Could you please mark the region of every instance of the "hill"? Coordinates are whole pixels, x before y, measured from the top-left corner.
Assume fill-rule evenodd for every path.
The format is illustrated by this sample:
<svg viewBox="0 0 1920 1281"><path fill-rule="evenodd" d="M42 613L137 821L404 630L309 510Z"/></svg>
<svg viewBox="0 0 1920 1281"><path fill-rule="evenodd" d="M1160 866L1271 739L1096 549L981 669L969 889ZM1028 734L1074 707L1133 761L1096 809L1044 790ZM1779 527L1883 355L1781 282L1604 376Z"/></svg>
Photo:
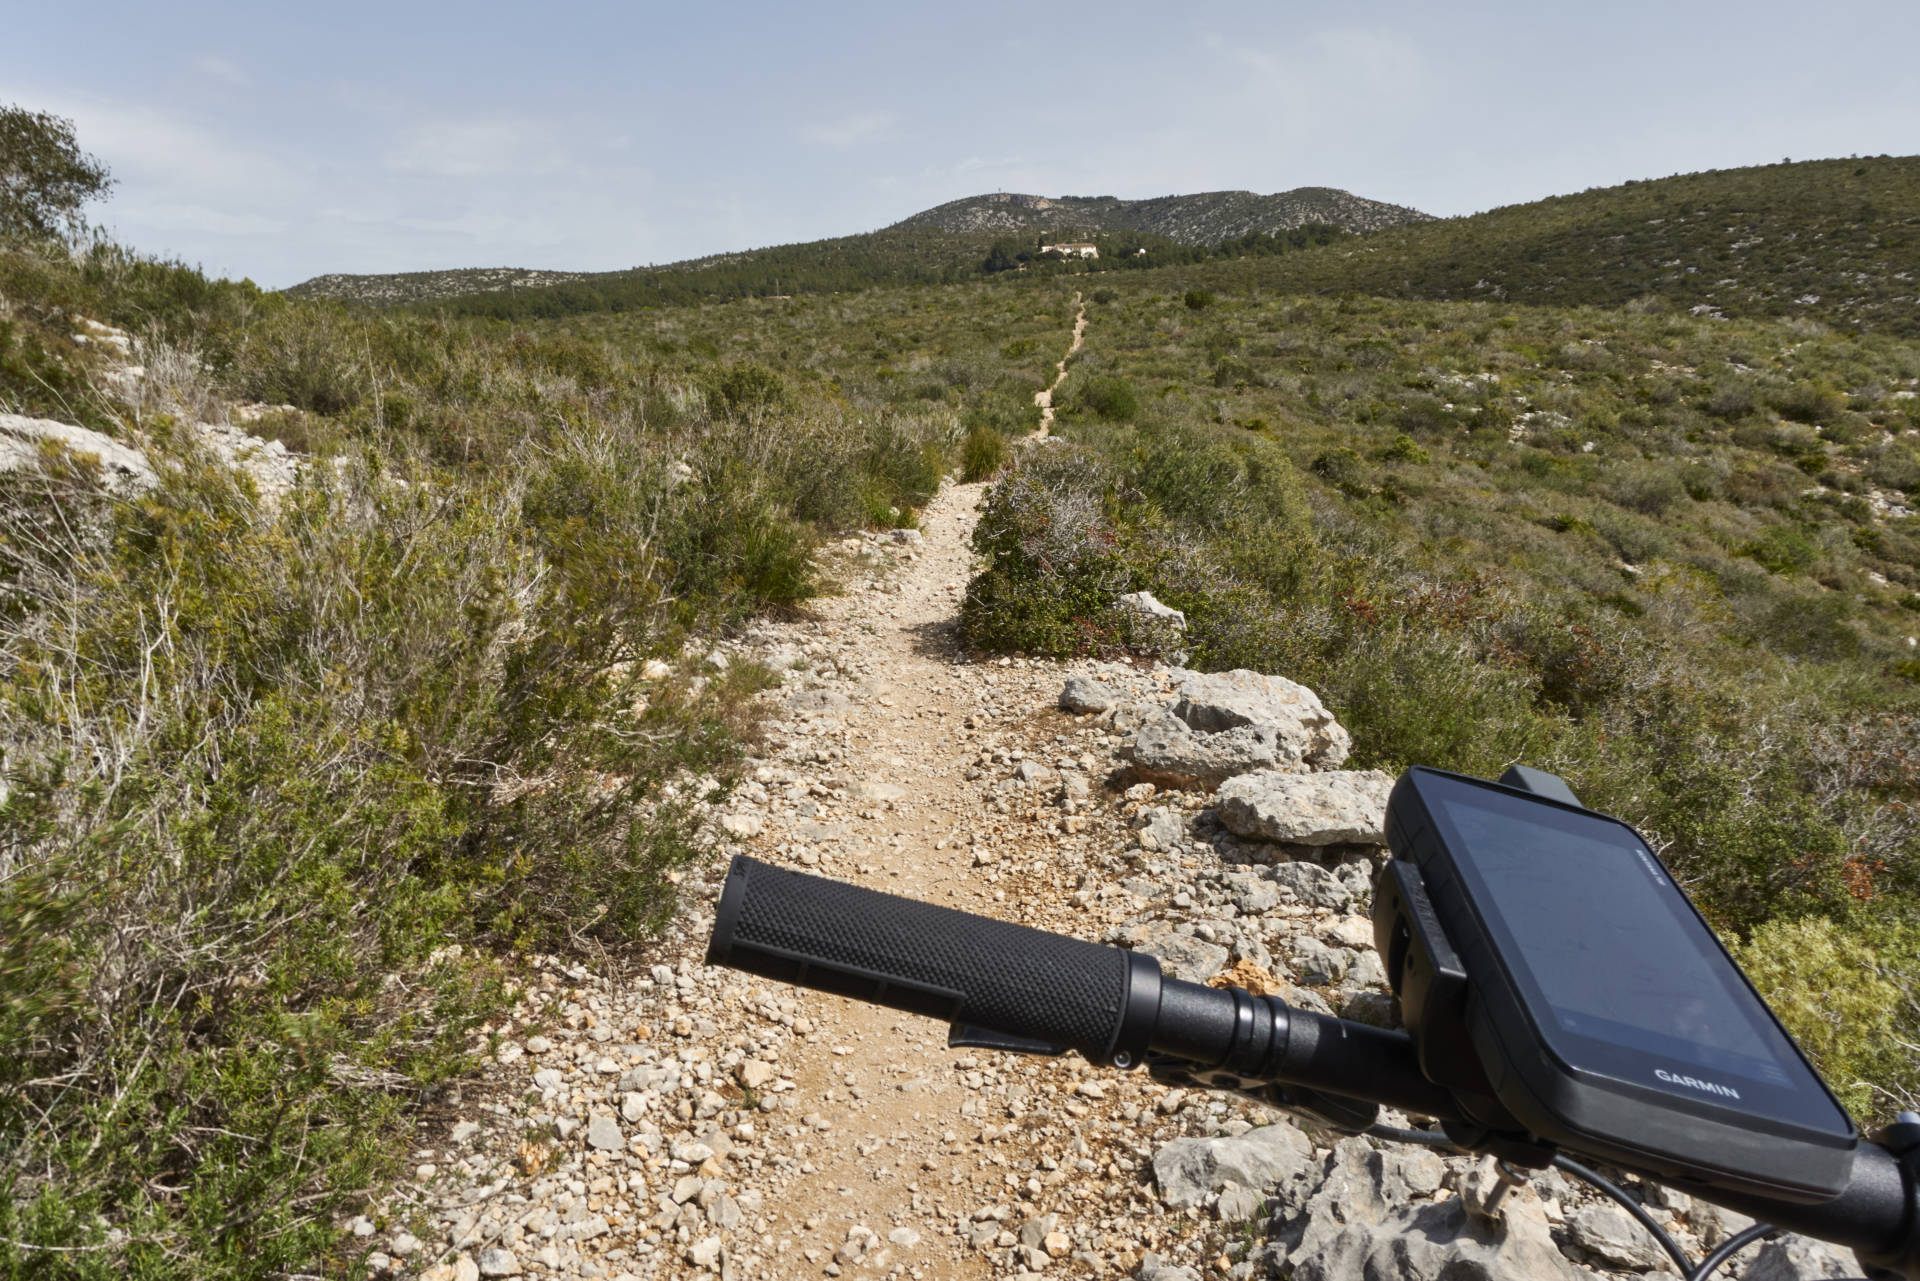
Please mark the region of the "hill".
<svg viewBox="0 0 1920 1281"><path fill-rule="evenodd" d="M1430 216L1413 209L1359 197L1338 188L1304 187L1267 196L1248 191L1222 191L1129 201L1111 197L1050 197L1004 192L974 196L937 206L900 222L895 226L960 233L1064 230L1130 232L1161 236L1180 244L1209 246L1250 235L1267 235L1312 225L1332 225L1351 232L1370 232L1393 226L1431 221Z"/></svg>
<svg viewBox="0 0 1920 1281"><path fill-rule="evenodd" d="M1076 271L1183 266L1218 257L1250 261L1206 266L1203 281L1304 293L1344 292L1423 299L1684 309L1709 317L1799 316L1849 328L1912 335L1920 327L1920 156L1784 163L1639 181L1443 220L1329 189L1305 188L1269 196L1227 191L1140 201L996 193L948 203L876 232L702 258L664 267L590 274L490 270L317 278L286 292L375 305L450 300L457 311L506 317L559 316L772 295L847 291L883 284L949 283L982 275L987 251L995 239L1069 231L1103 243L1102 260L1072 265ZM1302 226L1366 233L1298 253ZM1292 226L1293 244L1274 240Z"/></svg>
<svg viewBox="0 0 1920 1281"><path fill-rule="evenodd" d="M1714 316L1806 316L1856 329L1920 335L1920 157L1882 157L1778 164L1641 181L1498 209L1472 216L1387 229L1367 238L1261 265L1259 283L1288 291L1333 291L1440 300L1476 299L1551 305L1619 305L1638 300Z"/></svg>
<svg viewBox="0 0 1920 1281"><path fill-rule="evenodd" d="M520 268L474 268L406 273L366 275L328 274L312 278L285 291L289 296L343 299L375 305L386 305L433 300L489 291L534 288L570 283L583 279L586 273Z"/></svg>
<svg viewBox="0 0 1920 1281"><path fill-rule="evenodd" d="M375 275L328 274L286 289L289 296L326 298L379 307L509 293L514 301L473 301L462 309L495 315L548 316L767 295L841 291L883 284L947 283L981 273L992 240L1011 231L1068 231L1080 237L1124 236L1125 243L1112 246L1129 257L1145 248L1156 265L1193 259L1192 251L1256 240L1312 227L1364 233L1428 215L1328 188L1303 188L1266 197L1249 192L1218 192L1143 200L991 194L950 202L875 232L701 257L663 266L597 273L500 268Z"/></svg>

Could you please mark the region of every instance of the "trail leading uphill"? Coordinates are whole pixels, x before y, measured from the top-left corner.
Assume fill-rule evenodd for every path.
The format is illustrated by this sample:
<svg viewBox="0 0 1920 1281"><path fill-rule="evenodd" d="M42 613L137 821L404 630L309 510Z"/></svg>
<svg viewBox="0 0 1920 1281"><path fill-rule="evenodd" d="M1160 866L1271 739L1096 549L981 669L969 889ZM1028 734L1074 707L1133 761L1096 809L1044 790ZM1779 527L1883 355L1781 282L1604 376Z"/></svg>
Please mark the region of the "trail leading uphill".
<svg viewBox="0 0 1920 1281"><path fill-rule="evenodd" d="M1498 1222L1485 1217L1485 1178L1475 1162L1305 1130L1261 1104L1059 1060L946 1050L943 1025L703 965L714 900L731 853L1024 923L1151 950L1179 976L1263 986L1309 1008L1381 1016L1384 999L1363 902L1377 848L1277 846L1224 828L1209 785L1161 791L1130 774L1155 725L1182 751L1164 711L1187 673L1163 666L973 659L958 646L957 622L984 485L947 485L922 514L920 529L851 538L831 550L829 568L847 588L806 621L760 626L707 661L759 660L784 674L762 754L733 793L712 802L724 840L683 886L682 911L645 965L536 963L486 1074L423 1131L416 1181L388 1200L386 1225L359 1220L377 1268L436 1281L489 1277L972 1278L1044 1275L1195 1281L1200 1277L1479 1276L1504 1281L1654 1275L1661 1258L1621 1213L1549 1171L1508 1197ZM1716 1242L1742 1220L1650 1188L1647 1202L1686 1242ZM1810 1268L1832 1257L1798 1241L1766 1248Z"/></svg>
<svg viewBox="0 0 1920 1281"><path fill-rule="evenodd" d="M1055 416L1053 397L1066 378L1068 362L1082 349L1087 322L1086 307L1080 295L1076 294L1074 299L1077 309L1070 345L1060 361L1056 365L1056 376L1049 386L1035 393L1034 402L1041 410L1041 419L1031 438L1035 439L1044 438L1048 435Z"/></svg>

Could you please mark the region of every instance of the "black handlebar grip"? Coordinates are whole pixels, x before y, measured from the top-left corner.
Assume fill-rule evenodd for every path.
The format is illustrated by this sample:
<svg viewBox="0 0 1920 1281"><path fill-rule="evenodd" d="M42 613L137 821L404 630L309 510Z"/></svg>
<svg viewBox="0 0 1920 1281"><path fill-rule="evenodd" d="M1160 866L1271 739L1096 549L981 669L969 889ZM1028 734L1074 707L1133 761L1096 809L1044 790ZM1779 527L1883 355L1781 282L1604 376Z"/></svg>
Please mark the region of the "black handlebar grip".
<svg viewBox="0 0 1920 1281"><path fill-rule="evenodd" d="M1130 990L1130 954L1114 948L779 868L736 855L719 902L706 961L927 1016L1075 1049L1097 1061L1108 1061L1114 1051Z"/></svg>

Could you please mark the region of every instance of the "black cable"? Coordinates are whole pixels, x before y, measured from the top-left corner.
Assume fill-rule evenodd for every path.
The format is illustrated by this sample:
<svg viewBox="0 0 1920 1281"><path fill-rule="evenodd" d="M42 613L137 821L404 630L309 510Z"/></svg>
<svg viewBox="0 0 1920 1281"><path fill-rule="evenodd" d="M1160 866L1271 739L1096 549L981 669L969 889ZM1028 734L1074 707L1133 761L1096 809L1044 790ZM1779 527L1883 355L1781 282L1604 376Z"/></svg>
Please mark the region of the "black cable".
<svg viewBox="0 0 1920 1281"><path fill-rule="evenodd" d="M1619 1203L1655 1237L1665 1252L1675 1261L1682 1276L1690 1276L1693 1271L1693 1264L1684 1251L1640 1203L1624 1190L1591 1169L1563 1155L1556 1155L1552 1162L1554 1166L1586 1181Z"/></svg>
<svg viewBox="0 0 1920 1281"><path fill-rule="evenodd" d="M1707 1281L1711 1274L1740 1250L1757 1240L1774 1234L1777 1230L1772 1224L1756 1223L1729 1239L1707 1256L1698 1269L1687 1275L1687 1281Z"/></svg>
<svg viewBox="0 0 1920 1281"><path fill-rule="evenodd" d="M1379 1124L1375 1124L1363 1132L1367 1136L1380 1138L1392 1141L1426 1146L1459 1149L1442 1131L1408 1129Z"/></svg>

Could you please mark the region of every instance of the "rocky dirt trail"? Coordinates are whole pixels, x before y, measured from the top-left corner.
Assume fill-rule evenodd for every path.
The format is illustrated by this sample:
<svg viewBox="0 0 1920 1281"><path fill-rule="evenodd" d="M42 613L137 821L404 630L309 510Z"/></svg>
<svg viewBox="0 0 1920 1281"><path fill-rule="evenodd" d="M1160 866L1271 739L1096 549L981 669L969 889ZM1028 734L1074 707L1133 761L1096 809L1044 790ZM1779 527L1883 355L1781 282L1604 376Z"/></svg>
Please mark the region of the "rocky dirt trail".
<svg viewBox="0 0 1920 1281"><path fill-rule="evenodd" d="M808 872L1152 952L1180 977L1240 981L1314 1009L1380 1021L1389 1011L1364 907L1380 850L1384 776L1340 770L1347 737L1308 689L1253 672L1207 677L1151 662L1071 664L967 655L955 632L984 485L948 484L922 514L920 528L844 540L827 558L844 589L805 620L757 627L665 680L751 659L780 672L761 754L730 794L704 793L721 840L683 882L681 911L645 958L591 965L537 957L520 1007L494 1027L491 1060L421 1132L414 1180L350 1227L362 1236L373 1272L444 1281L489 1277L732 1278L1239 1277L1475 1277L1493 1281L1569 1281L1599 1275L1661 1277L1662 1259L1622 1212L1549 1171L1487 1209L1488 1171L1476 1161L1313 1131L1253 1101L1094 1068L1082 1061L947 1050L945 1026L703 965L704 946L727 858L736 851ZM1646 1204L1689 1245L1712 1244L1745 1221L1649 1186ZM1833 1255L1799 1242L1770 1245L1751 1278L1832 1276Z"/></svg>
<svg viewBox="0 0 1920 1281"><path fill-rule="evenodd" d="M1040 423L1032 434L1032 438L1044 438L1048 436L1055 414L1053 399L1055 393L1066 377L1068 361L1082 349L1087 322L1086 308L1080 294L1076 293L1074 301L1077 311L1069 348L1056 367L1056 377L1048 387L1035 393L1034 403L1042 410Z"/></svg>

